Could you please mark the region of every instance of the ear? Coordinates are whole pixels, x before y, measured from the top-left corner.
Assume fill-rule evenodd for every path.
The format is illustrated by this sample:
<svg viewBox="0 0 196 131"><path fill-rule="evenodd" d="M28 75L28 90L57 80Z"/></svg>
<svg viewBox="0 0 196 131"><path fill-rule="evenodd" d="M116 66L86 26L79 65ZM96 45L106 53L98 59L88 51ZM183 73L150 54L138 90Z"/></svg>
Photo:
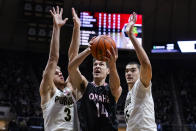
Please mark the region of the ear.
<svg viewBox="0 0 196 131"><path fill-rule="evenodd" d="M109 75L110 71L108 67L107 70L107 75Z"/></svg>

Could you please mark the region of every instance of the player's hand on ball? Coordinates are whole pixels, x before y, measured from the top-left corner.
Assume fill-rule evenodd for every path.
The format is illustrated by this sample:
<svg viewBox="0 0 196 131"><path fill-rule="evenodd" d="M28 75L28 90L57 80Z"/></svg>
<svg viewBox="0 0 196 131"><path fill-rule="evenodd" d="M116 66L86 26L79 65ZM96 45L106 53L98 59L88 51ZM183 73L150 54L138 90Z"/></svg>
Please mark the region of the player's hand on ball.
<svg viewBox="0 0 196 131"><path fill-rule="evenodd" d="M115 50L112 46L112 50L110 52L107 48L107 56L105 58L107 61L110 67L114 64L115 64L117 59L118 59L118 52L117 47Z"/></svg>
<svg viewBox="0 0 196 131"><path fill-rule="evenodd" d="M116 44L114 40L109 36L105 35L100 35L96 37L93 37L89 44L91 45L91 53L94 58L100 61L108 61L104 58L107 57L108 53L107 54L107 50L109 50L111 54L112 50L112 48L116 49Z"/></svg>
<svg viewBox="0 0 196 131"><path fill-rule="evenodd" d="M93 37L92 38L89 42L89 45L88 46L91 52L91 48L94 41L93 40L97 37L95 36Z"/></svg>
<svg viewBox="0 0 196 131"><path fill-rule="evenodd" d="M92 37L93 38L89 41L89 45L92 45L94 41L93 40L97 37L96 36Z"/></svg>

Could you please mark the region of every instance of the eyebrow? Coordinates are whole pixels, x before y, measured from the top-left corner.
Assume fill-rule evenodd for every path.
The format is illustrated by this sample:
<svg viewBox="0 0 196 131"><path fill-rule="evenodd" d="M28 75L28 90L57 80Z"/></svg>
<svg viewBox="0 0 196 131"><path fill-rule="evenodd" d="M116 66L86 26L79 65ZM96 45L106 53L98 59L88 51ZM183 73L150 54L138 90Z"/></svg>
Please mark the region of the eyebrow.
<svg viewBox="0 0 196 131"><path fill-rule="evenodd" d="M125 71L132 70L136 70L136 68L135 67L131 68L125 69Z"/></svg>
<svg viewBox="0 0 196 131"><path fill-rule="evenodd" d="M132 67L130 68L126 68L126 70L131 69L136 69L136 67Z"/></svg>

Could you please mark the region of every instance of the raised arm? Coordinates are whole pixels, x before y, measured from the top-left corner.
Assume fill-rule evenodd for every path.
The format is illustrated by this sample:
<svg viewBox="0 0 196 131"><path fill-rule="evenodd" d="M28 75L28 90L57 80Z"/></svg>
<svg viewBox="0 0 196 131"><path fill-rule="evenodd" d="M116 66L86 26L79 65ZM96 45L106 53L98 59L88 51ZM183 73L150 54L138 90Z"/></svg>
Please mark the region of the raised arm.
<svg viewBox="0 0 196 131"><path fill-rule="evenodd" d="M116 66L116 61L118 57L118 53L117 48L115 51L114 48L112 48L112 52L111 53L108 49L107 52L109 56L110 57L106 57L109 67L110 72L109 75L109 81L110 87L112 94L115 98L116 102L117 102L121 94L122 90L121 86L120 85L120 81Z"/></svg>
<svg viewBox="0 0 196 131"><path fill-rule="evenodd" d="M78 55L80 40L80 20L77 15L74 8L72 8L72 13L74 25L72 36L72 38L68 53L69 60L69 64L67 65L70 65L70 62L72 62L74 58ZM69 81L72 85L72 87L74 90L76 97L77 95L76 99L78 99L78 90L76 89L80 89L80 92L82 88L80 84L79 84L81 79L82 79L80 75L82 74L80 72L78 67L77 69L72 72L74 73L70 73L69 71ZM76 82L74 81L80 81L78 82L74 83ZM68 72L69 70L69 66L68 67ZM75 75L76 74L78 75Z"/></svg>
<svg viewBox="0 0 196 131"><path fill-rule="evenodd" d="M79 70L79 66L90 53L90 49L89 47L86 49L77 56L74 58L73 58L72 62L71 60L68 67L69 75L69 76L72 82L72 86L76 87L82 94L84 93L85 89L87 86L88 82L86 78L80 73L81 72L77 70Z"/></svg>
<svg viewBox="0 0 196 131"><path fill-rule="evenodd" d="M69 61L71 61L74 57L78 55L79 46L80 40L80 20L77 15L74 8L72 8L72 13L74 25L72 36L72 38L68 53Z"/></svg>
<svg viewBox="0 0 196 131"><path fill-rule="evenodd" d="M143 83L145 87L148 87L150 83L152 76L152 70L150 61L145 51L141 45L140 46L139 42L135 36L133 32L134 25L136 21L136 14L135 11L132 15L131 19L130 17L130 22L127 27L127 30L126 30L129 37L131 41L132 42L136 52L138 58L141 65L140 72L140 79L142 83Z"/></svg>
<svg viewBox="0 0 196 131"><path fill-rule="evenodd" d="M48 101L55 90L55 86L53 80L54 76L58 61L59 57L59 44L60 30L62 26L66 23L67 19L66 17L63 21L62 18L63 8L59 13L59 9L58 5L56 11L53 7L53 10L50 10L50 12L53 18L53 31L50 46L50 51L48 60L47 64L43 73L43 77L40 85L40 89L41 103L42 104L46 103Z"/></svg>

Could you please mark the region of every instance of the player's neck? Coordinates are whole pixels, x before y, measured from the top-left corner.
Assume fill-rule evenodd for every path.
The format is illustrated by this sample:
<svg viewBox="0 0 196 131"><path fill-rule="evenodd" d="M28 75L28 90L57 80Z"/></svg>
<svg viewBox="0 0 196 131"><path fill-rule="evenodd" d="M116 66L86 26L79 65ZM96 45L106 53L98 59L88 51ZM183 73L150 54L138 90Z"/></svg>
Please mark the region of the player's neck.
<svg viewBox="0 0 196 131"><path fill-rule="evenodd" d="M62 91L64 90L64 87L60 86L57 87L57 88Z"/></svg>
<svg viewBox="0 0 196 131"><path fill-rule="evenodd" d="M128 90L130 91L133 87L134 84L128 84Z"/></svg>
<svg viewBox="0 0 196 131"><path fill-rule="evenodd" d="M61 84L55 86L60 90L61 90L62 92L65 87L65 85Z"/></svg>
<svg viewBox="0 0 196 131"><path fill-rule="evenodd" d="M101 86L105 84L105 79L99 80L101 79L94 79L93 83L97 86Z"/></svg>
<svg viewBox="0 0 196 131"><path fill-rule="evenodd" d="M55 83L55 84L57 88L62 90L66 87L68 86L68 82L67 81L63 83L61 82L62 83L58 82L60 83Z"/></svg>

